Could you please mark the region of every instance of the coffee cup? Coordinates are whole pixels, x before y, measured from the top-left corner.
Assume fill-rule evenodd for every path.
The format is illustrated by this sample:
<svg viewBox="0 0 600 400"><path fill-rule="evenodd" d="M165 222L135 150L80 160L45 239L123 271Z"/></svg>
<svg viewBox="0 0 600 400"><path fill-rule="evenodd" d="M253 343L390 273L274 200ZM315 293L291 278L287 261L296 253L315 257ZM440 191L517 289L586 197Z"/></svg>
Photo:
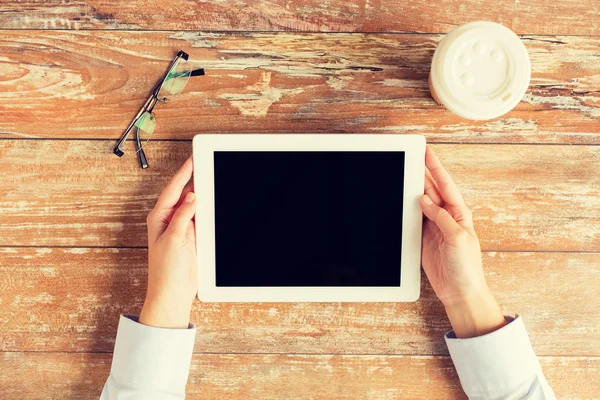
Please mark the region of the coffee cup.
<svg viewBox="0 0 600 400"><path fill-rule="evenodd" d="M459 26L445 36L439 43L434 53L429 79L430 91L435 101L461 117L473 120L487 120L499 117L507 113L515 107L523 97L529 85L531 74L530 60L524 44L514 32L500 24L484 21L476 21Z"/></svg>

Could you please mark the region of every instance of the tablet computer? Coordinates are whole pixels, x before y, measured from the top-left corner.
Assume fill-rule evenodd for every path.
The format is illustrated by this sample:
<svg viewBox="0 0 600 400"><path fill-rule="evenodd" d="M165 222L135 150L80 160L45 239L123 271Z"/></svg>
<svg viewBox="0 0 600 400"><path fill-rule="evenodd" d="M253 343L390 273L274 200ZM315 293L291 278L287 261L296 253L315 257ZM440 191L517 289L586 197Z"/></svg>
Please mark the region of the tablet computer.
<svg viewBox="0 0 600 400"><path fill-rule="evenodd" d="M198 266L198 298L207 302L371 302L414 301L419 298L422 218L419 200L424 190L425 138L419 135L311 134L204 134L195 136L193 143L194 182L198 208L195 216Z"/></svg>

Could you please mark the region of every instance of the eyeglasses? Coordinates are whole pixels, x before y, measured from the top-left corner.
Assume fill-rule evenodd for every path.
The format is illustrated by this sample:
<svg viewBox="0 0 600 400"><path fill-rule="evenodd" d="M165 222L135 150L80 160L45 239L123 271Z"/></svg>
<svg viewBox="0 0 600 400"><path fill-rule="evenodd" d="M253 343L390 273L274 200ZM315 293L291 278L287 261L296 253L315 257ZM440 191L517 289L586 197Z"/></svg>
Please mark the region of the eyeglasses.
<svg viewBox="0 0 600 400"><path fill-rule="evenodd" d="M148 163L143 148L143 143L147 142L154 131L156 126L156 120L153 110L157 103L161 102L164 103L170 98L182 92L188 81L191 76L200 76L205 74L204 69L193 69L190 63L187 62L189 55L183 51L179 51L170 66L165 75L155 88L138 113L118 141L113 151L117 156L121 157L125 154L122 148L133 128L135 127L135 142L140 165L144 169L148 168Z"/></svg>

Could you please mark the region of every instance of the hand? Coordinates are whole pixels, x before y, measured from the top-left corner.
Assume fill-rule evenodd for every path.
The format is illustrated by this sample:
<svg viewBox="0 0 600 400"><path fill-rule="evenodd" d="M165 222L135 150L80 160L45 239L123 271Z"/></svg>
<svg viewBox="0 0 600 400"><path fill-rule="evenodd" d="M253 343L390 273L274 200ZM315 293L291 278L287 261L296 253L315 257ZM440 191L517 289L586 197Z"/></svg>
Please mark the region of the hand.
<svg viewBox="0 0 600 400"><path fill-rule="evenodd" d="M138 321L146 325L164 328L187 328L193 300L197 292L197 271L195 226L194 217L196 209L196 198L193 192L193 183L188 184L193 172L192 158L189 158L169 183L160 196L154 208L147 217L148 235L148 256L149 260L148 283L146 298Z"/></svg>
<svg viewBox="0 0 600 400"><path fill-rule="evenodd" d="M460 338L479 336L493 331L506 324L503 314L489 289L484 276L479 241L474 230L471 212L464 202L458 188L433 151L427 146L426 159L425 195L421 198L420 205L426 217L423 229L422 266L437 296L443 303L456 335Z"/></svg>

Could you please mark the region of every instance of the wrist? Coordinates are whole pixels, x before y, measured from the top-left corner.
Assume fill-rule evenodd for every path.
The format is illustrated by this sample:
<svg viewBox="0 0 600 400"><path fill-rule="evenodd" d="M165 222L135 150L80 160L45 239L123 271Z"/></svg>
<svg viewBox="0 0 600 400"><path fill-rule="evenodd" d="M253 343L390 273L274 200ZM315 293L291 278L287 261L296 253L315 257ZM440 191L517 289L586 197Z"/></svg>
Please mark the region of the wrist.
<svg viewBox="0 0 600 400"><path fill-rule="evenodd" d="M459 299L454 299L445 303L445 309L457 338L470 338L484 335L493 332L507 324L502 312L498 304L489 289L485 288L484 290Z"/></svg>
<svg viewBox="0 0 600 400"><path fill-rule="evenodd" d="M191 309L191 305L181 305L171 304L167 301L163 301L147 297L142 308L138 321L142 324L154 327L162 328L185 329L189 328L189 324Z"/></svg>

